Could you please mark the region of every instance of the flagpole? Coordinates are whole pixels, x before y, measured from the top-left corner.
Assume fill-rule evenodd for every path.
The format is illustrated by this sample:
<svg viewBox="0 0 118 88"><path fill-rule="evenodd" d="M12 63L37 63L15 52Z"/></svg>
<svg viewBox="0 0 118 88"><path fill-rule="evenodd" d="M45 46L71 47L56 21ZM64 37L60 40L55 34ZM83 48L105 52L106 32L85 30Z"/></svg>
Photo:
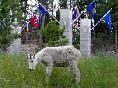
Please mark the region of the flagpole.
<svg viewBox="0 0 118 88"><path fill-rule="evenodd" d="M92 27L92 31L103 19L111 10L112 9L110 9L99 21L95 24L96 25Z"/></svg>
<svg viewBox="0 0 118 88"><path fill-rule="evenodd" d="M95 24L96 25L92 27L92 31L103 19L103 17Z"/></svg>
<svg viewBox="0 0 118 88"><path fill-rule="evenodd" d="M84 12L84 11L71 23L74 24L74 22L78 20L79 17L80 19L80 17Z"/></svg>
<svg viewBox="0 0 118 88"><path fill-rule="evenodd" d="M94 0L87 6L89 6L94 2L96 1Z"/></svg>
<svg viewBox="0 0 118 88"><path fill-rule="evenodd" d="M54 19L55 19L56 22L60 24L60 22L55 18L53 14L52 15L48 14ZM49 10L46 11L49 13ZM50 8L50 10L51 10L51 9Z"/></svg>
<svg viewBox="0 0 118 88"><path fill-rule="evenodd" d="M60 22L53 16L52 15L53 19L55 19L56 22L60 24Z"/></svg>

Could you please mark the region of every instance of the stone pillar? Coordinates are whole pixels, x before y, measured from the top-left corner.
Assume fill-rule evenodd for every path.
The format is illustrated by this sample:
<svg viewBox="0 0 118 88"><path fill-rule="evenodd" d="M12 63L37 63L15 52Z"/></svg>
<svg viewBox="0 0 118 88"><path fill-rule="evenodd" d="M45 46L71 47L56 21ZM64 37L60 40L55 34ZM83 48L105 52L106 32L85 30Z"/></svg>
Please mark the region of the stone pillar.
<svg viewBox="0 0 118 88"><path fill-rule="evenodd" d="M81 19L80 22L80 52L81 52L83 56L89 56L91 53L91 20L89 19L84 18L86 19Z"/></svg>
<svg viewBox="0 0 118 88"><path fill-rule="evenodd" d="M60 9L60 27L65 29L64 34L68 40L69 41L68 44L71 45L72 45L72 10L68 9Z"/></svg>

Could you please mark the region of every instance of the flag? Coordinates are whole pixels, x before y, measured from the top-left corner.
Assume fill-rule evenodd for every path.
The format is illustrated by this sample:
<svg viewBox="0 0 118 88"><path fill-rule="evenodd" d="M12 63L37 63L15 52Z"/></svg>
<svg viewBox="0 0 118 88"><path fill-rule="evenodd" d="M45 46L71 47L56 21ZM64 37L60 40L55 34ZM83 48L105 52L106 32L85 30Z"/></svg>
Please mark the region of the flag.
<svg viewBox="0 0 118 88"><path fill-rule="evenodd" d="M94 1L88 5L86 9L88 13L92 13L94 9L96 6L96 2Z"/></svg>
<svg viewBox="0 0 118 88"><path fill-rule="evenodd" d="M112 31L112 27L111 18L110 9L103 17L103 19L105 23L107 28L111 31Z"/></svg>
<svg viewBox="0 0 118 88"><path fill-rule="evenodd" d="M74 22L73 26L77 25L76 26L78 25L79 27L79 17L78 19L77 18L80 14L78 8L75 7L72 12L72 19ZM76 19L78 20L75 21L74 21Z"/></svg>
<svg viewBox="0 0 118 88"><path fill-rule="evenodd" d="M96 23L96 13L92 12L91 14L93 21L93 23L91 24L95 25Z"/></svg>
<svg viewBox="0 0 118 88"><path fill-rule="evenodd" d="M39 13L41 17L44 16L47 11L45 7L40 3L38 9Z"/></svg>
<svg viewBox="0 0 118 88"><path fill-rule="evenodd" d="M27 33L29 30L29 25L30 21L28 20L24 22L23 29L27 28L26 29Z"/></svg>
<svg viewBox="0 0 118 88"><path fill-rule="evenodd" d="M96 15L94 11L95 11L96 4L95 0L89 4L86 9L86 13L87 11L92 17L94 21L94 25L96 22Z"/></svg>
<svg viewBox="0 0 118 88"><path fill-rule="evenodd" d="M56 18L56 13L60 7L59 4L59 0L54 0L53 3L53 14Z"/></svg>
<svg viewBox="0 0 118 88"><path fill-rule="evenodd" d="M31 24L35 30L38 26L37 19L36 15L30 18L30 20Z"/></svg>
<svg viewBox="0 0 118 88"><path fill-rule="evenodd" d="M39 15L38 20L39 24L42 24L42 20L44 15L45 15L47 11L45 7L40 3L39 2L38 13L38 17Z"/></svg>
<svg viewBox="0 0 118 88"><path fill-rule="evenodd" d="M74 8L72 12L72 20L76 19L80 14L78 8Z"/></svg>

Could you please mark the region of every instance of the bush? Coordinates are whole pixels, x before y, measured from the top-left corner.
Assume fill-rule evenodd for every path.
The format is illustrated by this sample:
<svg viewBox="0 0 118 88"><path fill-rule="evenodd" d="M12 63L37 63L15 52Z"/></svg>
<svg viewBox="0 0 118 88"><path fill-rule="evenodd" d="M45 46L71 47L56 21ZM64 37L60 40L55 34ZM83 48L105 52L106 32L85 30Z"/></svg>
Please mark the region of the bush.
<svg viewBox="0 0 118 88"><path fill-rule="evenodd" d="M43 40L43 44L40 45L43 46L41 45L46 46L53 46L66 45L67 44L67 40L63 34L64 30L65 29L60 29L60 27L55 23L57 22L52 21L50 23L49 21L47 28L43 28L41 31Z"/></svg>
<svg viewBox="0 0 118 88"><path fill-rule="evenodd" d="M10 44L11 40L11 38L10 33L11 35L10 29L1 29L0 32L1 33L0 36L0 48L4 49L5 51L6 49Z"/></svg>

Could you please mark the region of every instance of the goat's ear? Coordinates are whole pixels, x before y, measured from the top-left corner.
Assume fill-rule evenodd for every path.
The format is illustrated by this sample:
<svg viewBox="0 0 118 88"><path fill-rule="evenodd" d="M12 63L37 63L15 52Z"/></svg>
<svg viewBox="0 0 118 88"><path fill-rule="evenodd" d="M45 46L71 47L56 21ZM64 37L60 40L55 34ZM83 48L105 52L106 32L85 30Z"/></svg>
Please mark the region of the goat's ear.
<svg viewBox="0 0 118 88"><path fill-rule="evenodd" d="M28 53L27 56L28 60L29 59L31 58L31 54Z"/></svg>
<svg viewBox="0 0 118 88"><path fill-rule="evenodd" d="M27 57L29 60L30 55L28 52Z"/></svg>

